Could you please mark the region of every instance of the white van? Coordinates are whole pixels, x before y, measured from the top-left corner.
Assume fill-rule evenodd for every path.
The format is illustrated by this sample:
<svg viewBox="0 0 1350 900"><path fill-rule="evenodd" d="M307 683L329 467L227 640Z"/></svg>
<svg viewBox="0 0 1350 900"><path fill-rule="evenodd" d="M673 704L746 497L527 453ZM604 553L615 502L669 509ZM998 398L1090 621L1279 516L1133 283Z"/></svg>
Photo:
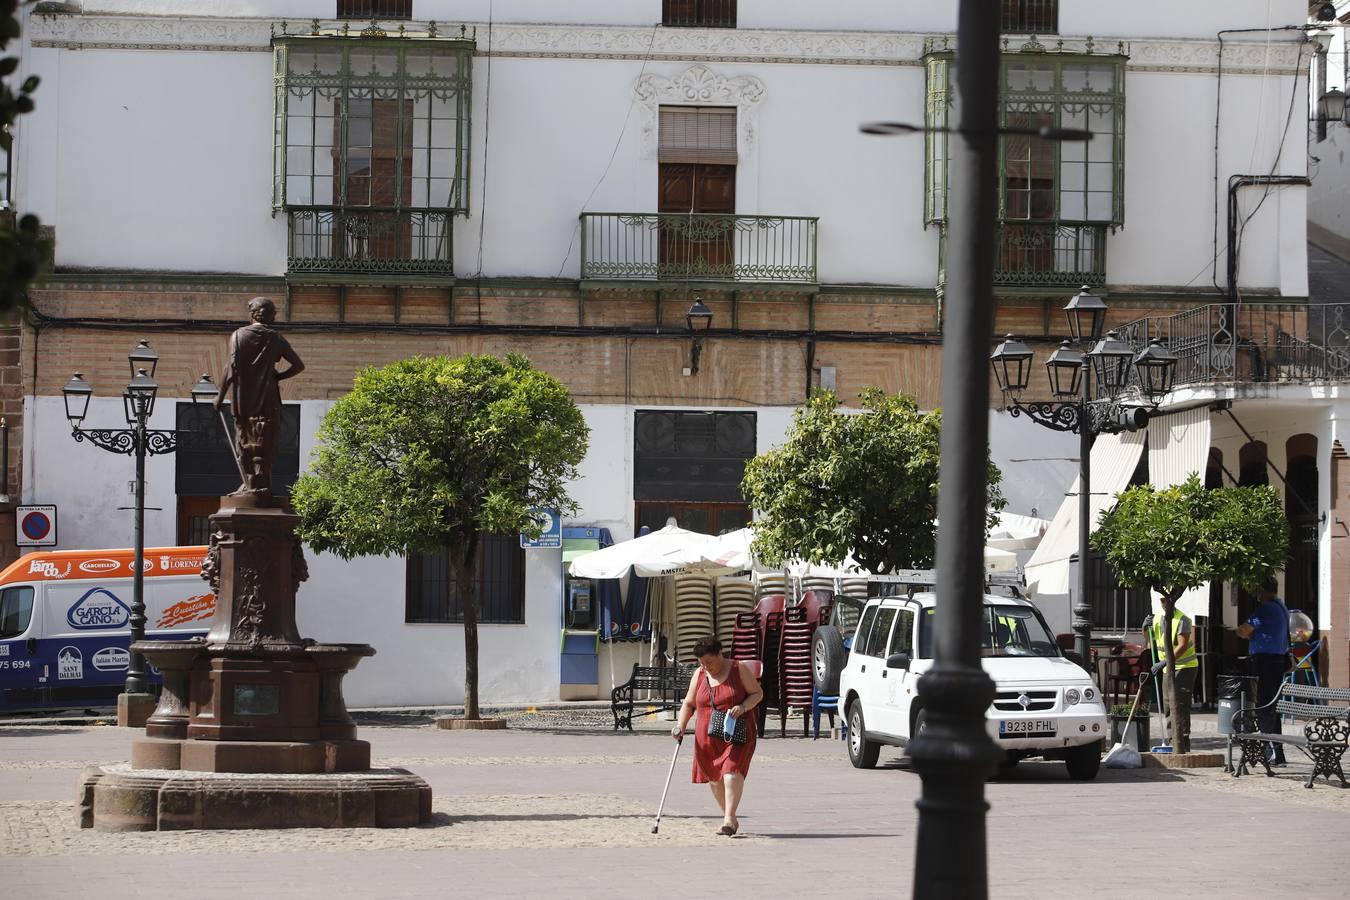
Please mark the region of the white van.
<svg viewBox="0 0 1350 900"><path fill-rule="evenodd" d="M110 705L123 688L129 663L129 625L133 592L134 551L125 549L27 553L0 573L0 713L8 711ZM199 573L208 548L199 546L146 549L143 556L147 639L183 639L206 634L217 600ZM151 683L158 683L157 671L146 669Z"/></svg>

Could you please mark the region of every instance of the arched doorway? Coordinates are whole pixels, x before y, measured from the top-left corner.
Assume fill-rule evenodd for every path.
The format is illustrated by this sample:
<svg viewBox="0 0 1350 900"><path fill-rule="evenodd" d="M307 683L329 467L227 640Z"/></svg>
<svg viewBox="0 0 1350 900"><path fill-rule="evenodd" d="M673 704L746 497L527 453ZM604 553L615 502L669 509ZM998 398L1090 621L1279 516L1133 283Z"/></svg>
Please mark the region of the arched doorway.
<svg viewBox="0 0 1350 900"><path fill-rule="evenodd" d="M1311 618L1316 628L1321 628L1318 618L1320 570L1319 563L1318 507L1319 503L1319 476L1317 464L1317 438L1307 433L1291 436L1286 443L1287 462L1285 492L1285 508L1290 528L1290 549L1285 571L1284 598L1288 609L1300 609Z"/></svg>

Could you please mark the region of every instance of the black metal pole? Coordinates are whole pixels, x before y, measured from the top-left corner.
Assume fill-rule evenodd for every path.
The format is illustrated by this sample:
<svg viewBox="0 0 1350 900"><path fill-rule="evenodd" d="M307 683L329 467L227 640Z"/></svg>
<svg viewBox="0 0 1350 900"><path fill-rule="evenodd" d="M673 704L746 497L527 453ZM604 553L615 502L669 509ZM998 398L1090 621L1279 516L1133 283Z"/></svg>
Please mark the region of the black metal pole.
<svg viewBox="0 0 1350 900"><path fill-rule="evenodd" d="M987 2L961 0L959 14L956 62L956 107L961 129L951 140L947 300L943 334L943 417L937 551L937 602L934 666L917 684L927 727L911 744L910 755L922 780L914 884L914 897L978 900L987 896L984 783L995 767L1000 752L987 734L985 713L994 696L994 684L980 666L984 584L982 559L985 536L989 399L988 349L991 342L997 201L997 144L999 77L999 28Z"/></svg>
<svg viewBox="0 0 1350 900"><path fill-rule="evenodd" d="M9 489L9 429L7 418L0 418L0 495L8 499Z"/></svg>
<svg viewBox="0 0 1350 900"><path fill-rule="evenodd" d="M1080 487L1078 501L1078 566L1077 593L1072 608L1072 629L1075 633L1074 646L1083 666L1091 672L1090 642L1092 629L1091 612L1091 571L1089 543L1091 524L1091 453L1092 439L1090 396L1090 372L1084 371L1082 379L1082 393L1078 413L1078 428L1080 440Z"/></svg>
<svg viewBox="0 0 1350 900"><path fill-rule="evenodd" d="M138 412L136 424L133 430L135 453L135 499L133 597L130 620L130 640L132 649L137 642L143 640L146 621L144 598L144 554L145 462L148 439L146 417ZM131 649L124 692L128 694L147 693L143 654Z"/></svg>

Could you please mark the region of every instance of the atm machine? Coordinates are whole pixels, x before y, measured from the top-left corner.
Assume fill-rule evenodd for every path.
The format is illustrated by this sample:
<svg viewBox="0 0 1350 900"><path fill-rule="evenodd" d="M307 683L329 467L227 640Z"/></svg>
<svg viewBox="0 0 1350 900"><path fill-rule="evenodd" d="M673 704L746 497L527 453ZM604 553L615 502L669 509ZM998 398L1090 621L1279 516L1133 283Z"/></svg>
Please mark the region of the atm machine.
<svg viewBox="0 0 1350 900"><path fill-rule="evenodd" d="M567 574L567 566L574 557L613 544L608 529L592 526L564 526L562 540L564 573L561 606L560 700L599 700L599 655L601 611L599 607L603 591L600 583L589 579L574 578Z"/></svg>

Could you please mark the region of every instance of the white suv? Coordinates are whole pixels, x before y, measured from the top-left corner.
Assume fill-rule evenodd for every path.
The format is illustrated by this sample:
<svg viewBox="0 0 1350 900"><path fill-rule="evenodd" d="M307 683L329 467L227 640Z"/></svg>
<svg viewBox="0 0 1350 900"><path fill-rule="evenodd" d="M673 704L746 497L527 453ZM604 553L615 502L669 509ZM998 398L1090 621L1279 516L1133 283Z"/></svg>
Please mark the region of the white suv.
<svg viewBox="0 0 1350 900"><path fill-rule="evenodd" d="M985 595L982 668L996 683L995 700L986 713L989 734L1005 752L1005 769L1030 756L1064 760L1071 778L1088 781L1097 775L1108 722L1100 692L1084 669L1063 656L1035 606L1023 599ZM874 767L881 744L903 746L923 728L925 715L915 690L918 680L932 665L934 593L870 599L862 613L839 685L839 710L848 727L848 753L855 768Z"/></svg>

